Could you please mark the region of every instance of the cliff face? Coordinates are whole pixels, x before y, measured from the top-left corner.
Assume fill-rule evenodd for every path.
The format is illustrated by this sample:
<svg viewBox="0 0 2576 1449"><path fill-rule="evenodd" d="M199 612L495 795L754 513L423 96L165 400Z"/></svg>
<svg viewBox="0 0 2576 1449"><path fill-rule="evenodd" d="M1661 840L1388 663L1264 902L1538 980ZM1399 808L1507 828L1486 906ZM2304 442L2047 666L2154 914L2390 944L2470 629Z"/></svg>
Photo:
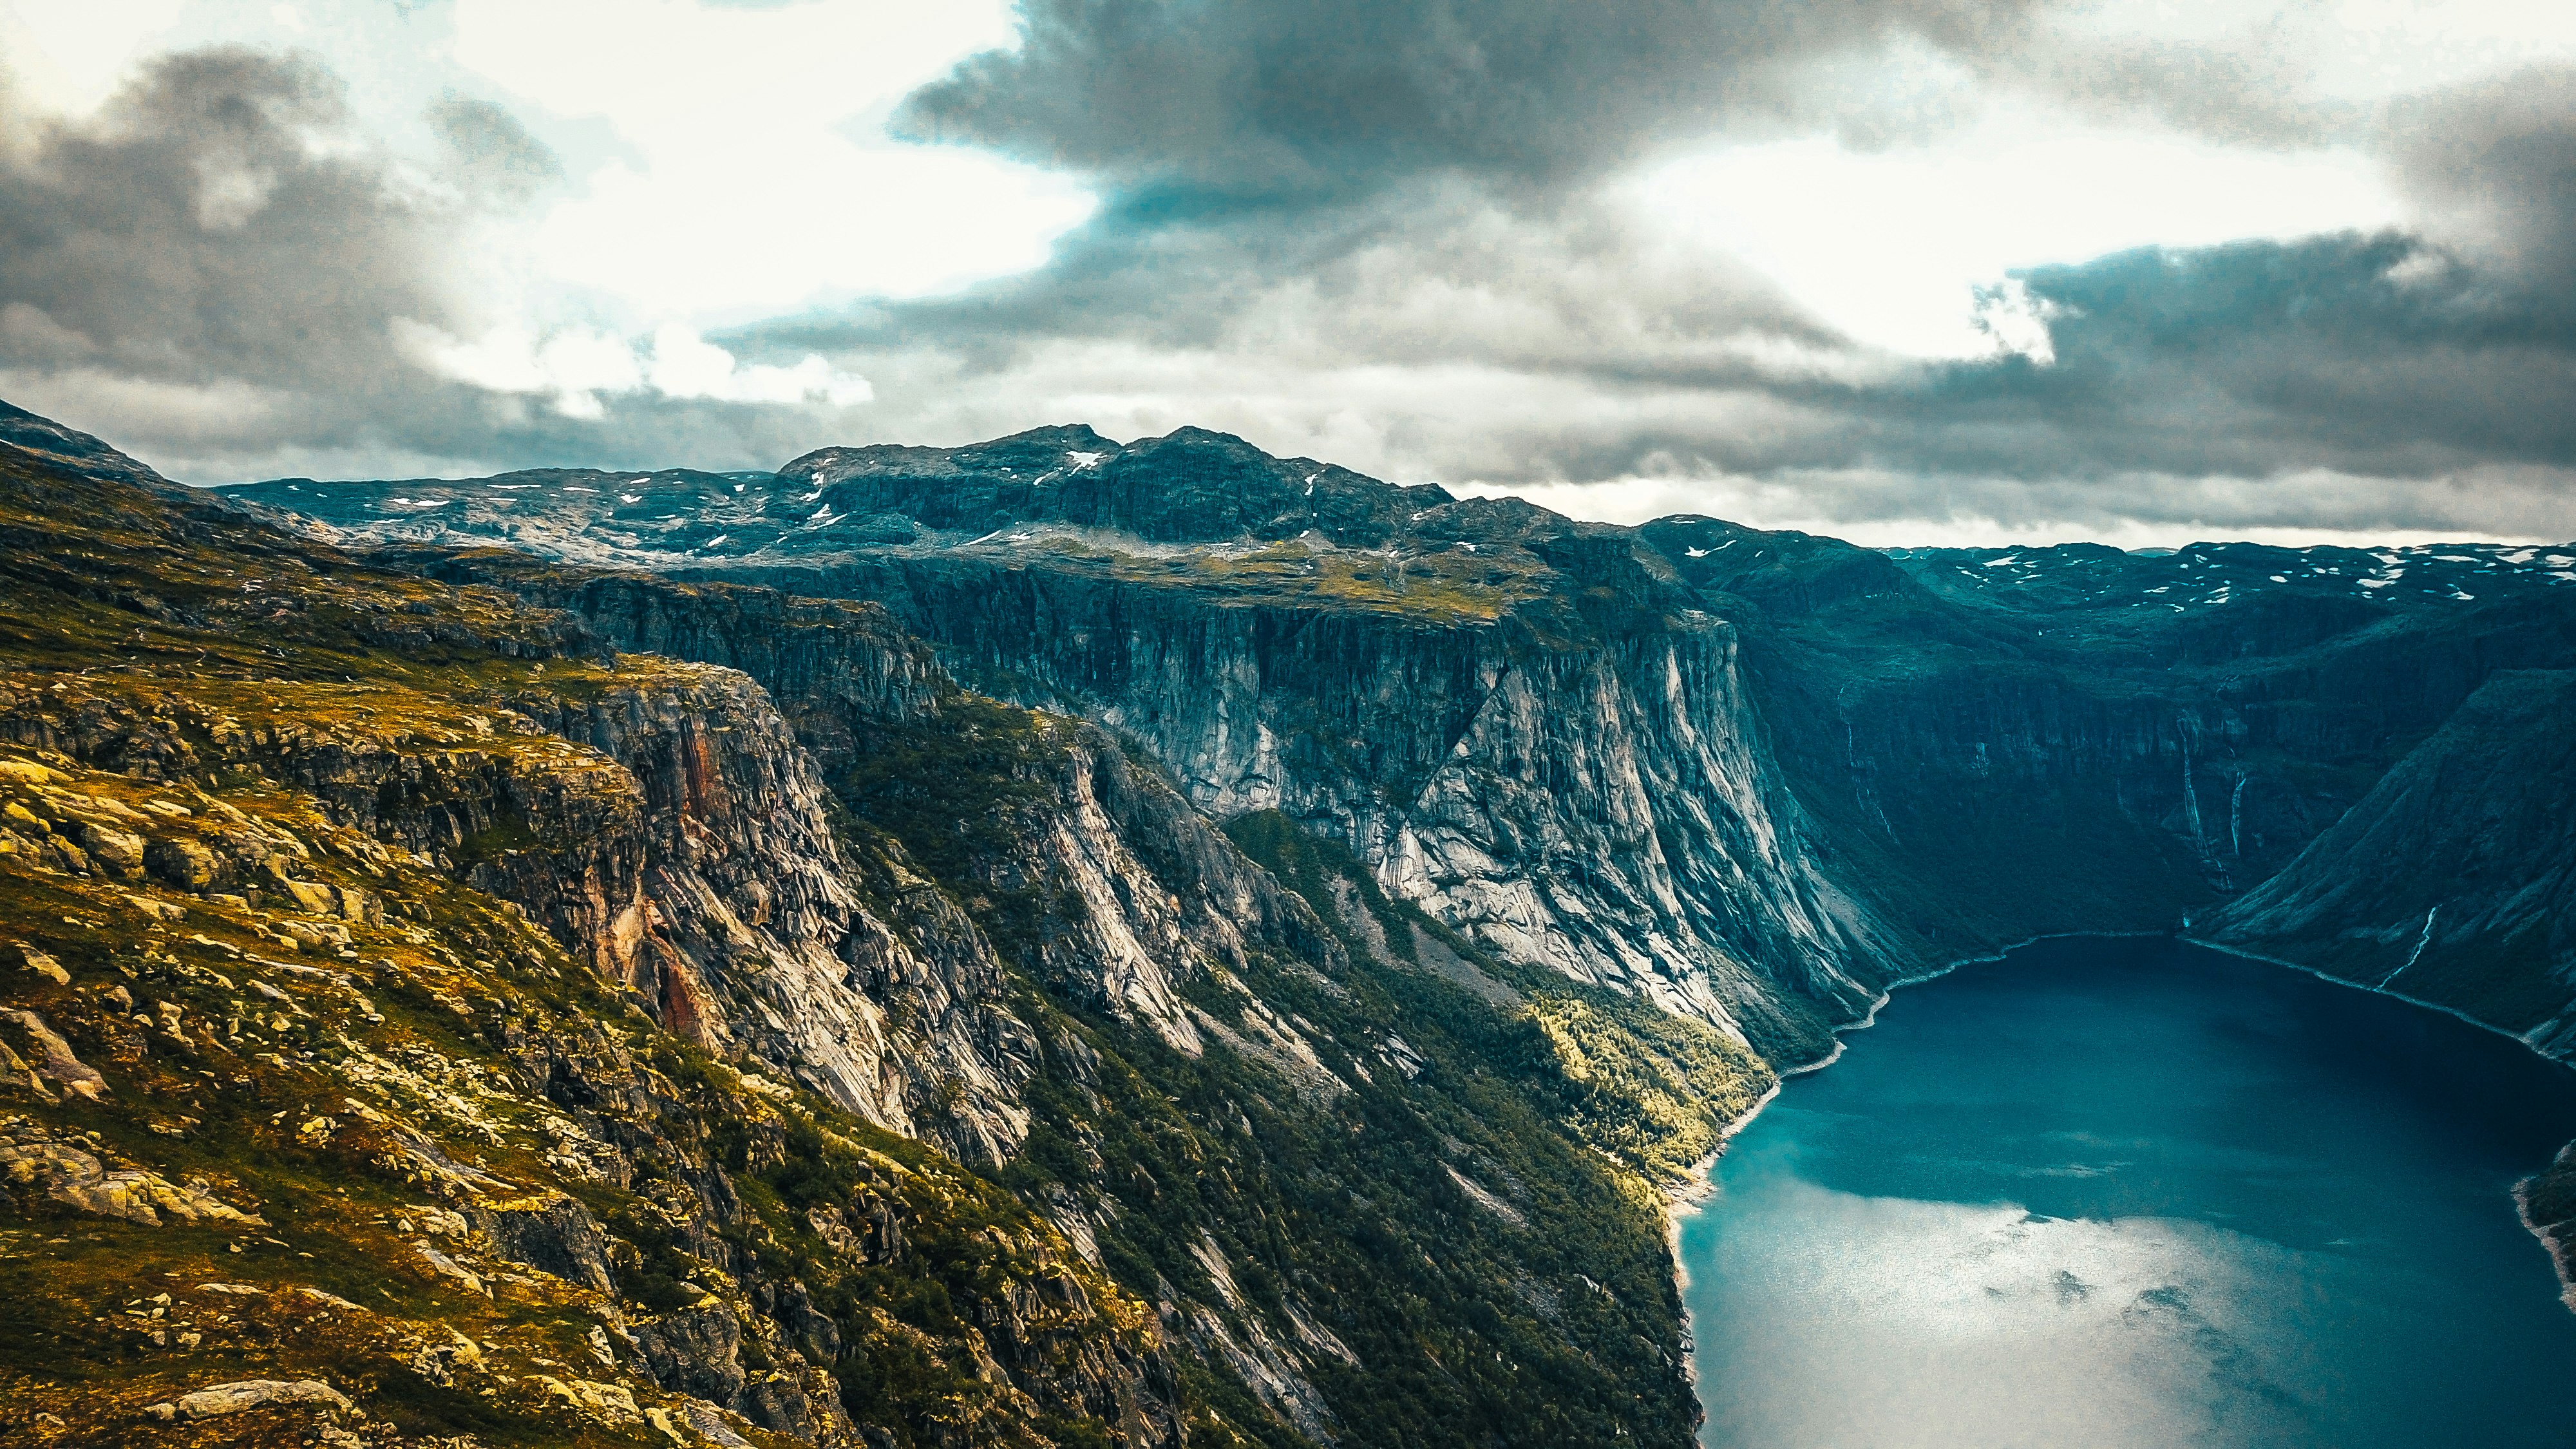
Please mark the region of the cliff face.
<svg viewBox="0 0 2576 1449"><path fill-rule="evenodd" d="M2576 1050L2576 771L2576 672L2498 673L2283 870L2202 923L2209 939L2292 960L2353 981L2463 1010L2564 1059Z"/></svg>
<svg viewBox="0 0 2576 1449"><path fill-rule="evenodd" d="M959 449L831 448L717 490L639 478L623 511L526 475L503 497L444 489L439 537L498 536L561 559L621 558L687 577L765 582L805 595L875 599L988 692L1090 717L1147 749L1198 807L1220 819L1272 808L1356 853L1383 886L1501 954L1697 1013L1784 1061L1808 1056L1888 978L2040 931L2164 926L2206 912L2281 868L2497 669L2568 667L2576 556L2535 549L2290 550L2221 544L2156 555L2090 547L1881 553L1684 517L1626 530L1578 524L1523 504L1401 488L1194 429L1124 445L1069 427ZM317 494L246 490L375 537L423 535L417 486L334 484Z"/></svg>
<svg viewBox="0 0 2576 1449"><path fill-rule="evenodd" d="M2202 915L2281 869L2495 672L2576 660L2576 593L2566 590L2566 554L2476 546L2406 552L2209 546L2148 557L2083 546L2034 550L1919 551L1896 560L1833 542L1683 518L1644 529L1704 598L1745 620L1749 677L1789 776L1861 891L1948 951L2050 931L2159 928Z"/></svg>
<svg viewBox="0 0 2576 1449"><path fill-rule="evenodd" d="M0 453L8 677L0 733L0 1223L12 1242L6 1413L68 1442L446 1444L467 1433L503 1442L812 1444L1179 1444L1193 1401L1152 1310L1026 1204L889 1124L994 1160L1023 1141L1019 1082L997 1102L1008 1130L975 1136L976 1069L1033 1043L977 989L990 943L882 837L847 847L832 828L816 772L760 689L734 672L640 656L607 665L580 626L502 597L375 570L252 522ZM942 1110L920 1120L916 1085Z"/></svg>
<svg viewBox="0 0 2576 1449"><path fill-rule="evenodd" d="M1899 967L1862 913L1819 871L1798 810L1769 766L1738 672L1734 631L1708 616L1653 617L1620 632L1541 629L1519 619L1430 624L1395 613L1260 608L1120 581L930 559L836 573L818 585L884 601L905 625L946 646L972 678L1022 699L1073 709L1144 746L1201 809L1219 818L1274 809L1357 853L1387 891L1418 904L1495 953L1700 1015L1784 1058L1822 1051L1826 1023L1852 1017Z"/></svg>
<svg viewBox="0 0 2576 1449"><path fill-rule="evenodd" d="M1164 1329L1213 1373L1205 1389L1234 1423L1274 1422L1311 1441L1408 1424L1437 1435L1476 1425L1510 1443L1544 1423L1578 1439L1619 1421L1686 1436L1690 1416L1649 1187L1702 1155L1768 1078L1751 1054L1618 993L1491 957L1429 918L1360 908L1365 872L1288 892L1127 747L1087 722L1003 705L896 662L914 648L875 606L780 598L759 589L568 572L493 553L404 556L419 567L572 609L604 637L719 653L758 672L823 755L834 793L859 823L882 830L969 911L1041 997L1042 1065L1023 1093L1037 1107L1031 1140L1009 1171L1085 1251L1158 1296ZM1644 1416L1594 1421L1601 1407L1532 1398L1529 1378L1476 1379L1405 1389L1420 1323L1488 1322L1512 1364L1619 1362ZM1565 1122L1646 1179L1616 1173L1532 1112ZM1461 1181L1519 1183L1484 1223ZM1564 1283L1628 1283L1570 1315ZM1415 1301L1439 1306L1426 1320L1392 1311ZM1605 1237L1600 1202L1622 1202Z"/></svg>
<svg viewBox="0 0 2576 1449"><path fill-rule="evenodd" d="M519 905L603 978L618 983L673 1033L728 1056L749 1056L807 1083L843 1107L904 1135L922 1135L921 1108L940 1105L927 1134L964 1162L992 1164L1007 1158L1027 1129L1017 1094L1033 1045L1002 1002L1002 971L978 932L892 849L863 854L840 846L825 822L821 779L764 693L741 675L643 657L617 673L558 661L550 688L541 663L518 687L495 690L453 723L386 732L365 690L351 690L316 713L278 717L279 698L243 699L238 715L176 701L169 721L113 712L68 719L43 695L16 694L0 723L19 742L116 766L151 759L162 776L197 768L244 769L318 799L330 818L446 868L482 891ZM205 748L188 745L189 726L204 730Z"/></svg>
<svg viewBox="0 0 2576 1449"><path fill-rule="evenodd" d="M1689 1442L1695 1415L1657 1188L1768 1083L1767 1067L1713 1028L1555 970L1503 959L1377 890L1371 873L1274 814L1265 860L1306 863L1293 890L1193 807L1140 748L1093 725L962 691L881 609L727 586L567 574L489 555L368 564L248 517L0 452L9 685L1 710L0 1034L0 1233L44 1233L9 1284L32 1335L12 1360L6 1410L62 1417L77 1440L301 1438L420 1447L468 1432L507 1442L952 1445ZM100 1327L143 1266L197 1284L132 1331Z"/></svg>

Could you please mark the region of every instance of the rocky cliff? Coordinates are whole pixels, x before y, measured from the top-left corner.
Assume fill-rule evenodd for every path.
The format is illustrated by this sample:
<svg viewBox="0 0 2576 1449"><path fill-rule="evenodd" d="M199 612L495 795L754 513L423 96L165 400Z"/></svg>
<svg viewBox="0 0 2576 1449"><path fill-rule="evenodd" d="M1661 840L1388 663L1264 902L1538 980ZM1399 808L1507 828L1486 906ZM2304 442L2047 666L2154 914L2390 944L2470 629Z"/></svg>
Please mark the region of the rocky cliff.
<svg viewBox="0 0 2576 1449"><path fill-rule="evenodd" d="M501 596L375 571L258 524L26 458L0 455L0 531L7 533L9 690L0 703L1 1092L10 1098L0 1165L16 1318L0 1398L14 1433L71 1443L463 1442L1002 1443L1179 1443L1190 1403L1154 1314L1039 1214L906 1132L996 1160L1022 1141L1020 1095L999 1104L1010 1130L967 1134L982 1085L959 1077L1030 1044L976 988L999 969L981 935L883 840L855 850L829 824L815 772L762 692L739 674L639 655L605 664L595 637ZM943 1114L910 1121L916 1082L930 1082Z"/></svg>
<svg viewBox="0 0 2576 1449"><path fill-rule="evenodd" d="M244 491L371 537L500 538L556 559L621 559L692 579L760 581L810 596L876 599L981 689L1092 718L1153 755L1198 807L1219 818L1274 809L1364 860L1378 884L1498 953L1690 1011L1785 1061L1809 1056L1888 979L2043 930L2167 927L2275 874L2496 671L2576 664L2576 556L2471 545L2375 551L2218 545L2132 555L2097 547L1873 552L1828 540L1676 517L1630 530L1578 524L1526 505L1395 486L1195 429L1121 445L1084 428L1053 428L959 449L830 448L717 489L638 475L614 508L534 474L445 486L279 483Z"/></svg>
<svg viewBox="0 0 2576 1449"><path fill-rule="evenodd" d="M2510 671L2576 669L2576 554L2537 548L1872 551L1688 517L1623 530L1371 479L1195 430L1124 445L1069 427L962 449L828 449L767 474L541 472L456 482L266 484L230 492L246 514L118 480L95 443L16 423L18 689L1 730L37 779L12 858L38 876L131 895L139 949L164 905L362 961L392 931L430 973L410 1041L597 1141L428 1139L446 1161L510 1185L458 1188L451 1264L587 1284L610 1354L587 1389L537 1362L593 1432L773 1433L810 1443L1518 1443L1689 1442L1694 1416L1658 1196L1788 1064L1813 1059L1893 978L2039 931L2212 922L2293 940L2343 909L2326 883L2418 850L2483 849L2442 898L2477 921L2427 973L2481 1013L2558 1000L2556 956L2529 956L2556 837L2498 802L2471 843L2429 802L2550 761L2564 734ZM94 1064L134 1011L29 965L15 1045L31 1104L10 1171L45 1187L39 1223L135 1200L221 1222L228 1179L304 1212L338 1192L406 1212L369 1176L189 1178L128 1102L184 1126L174 1086ZM251 1345L239 1365L326 1374L291 1403L383 1408L359 1358L286 1360ZM165 786L240 811L242 845L144 829ZM412 886L380 890L294 855L317 828ZM12 926L47 964L102 960L38 909ZM185 1362L142 1358L103 1414L185 1386ZM584 1206L529 1228L500 1206L537 1178ZM245 1073L278 1123L312 1109L301 1082ZM350 1259L366 1238L331 1208L306 1240ZM2525 1193L2535 1224L2560 1223L2563 1172ZM384 1433L468 1425L450 1408Z"/></svg>
<svg viewBox="0 0 2576 1449"><path fill-rule="evenodd" d="M1092 724L967 693L876 607L446 556L386 568L208 502L81 473L61 450L0 455L11 678L0 712L0 884L9 1224L27 1313L0 1412L62 1442L601 1443L1018 1444L1687 1442L1695 1417L1656 1186L1768 1081L1742 1046L1614 990L1488 955L1338 857L1291 889L1176 792L1149 757ZM116 1300L140 1271L168 1275L169 1293Z"/></svg>
<svg viewBox="0 0 2576 1449"><path fill-rule="evenodd" d="M2210 940L2288 959L2348 980L2458 1009L2564 1059L2576 1051L2576 797L2576 671L2498 673L2281 871L2199 925Z"/></svg>

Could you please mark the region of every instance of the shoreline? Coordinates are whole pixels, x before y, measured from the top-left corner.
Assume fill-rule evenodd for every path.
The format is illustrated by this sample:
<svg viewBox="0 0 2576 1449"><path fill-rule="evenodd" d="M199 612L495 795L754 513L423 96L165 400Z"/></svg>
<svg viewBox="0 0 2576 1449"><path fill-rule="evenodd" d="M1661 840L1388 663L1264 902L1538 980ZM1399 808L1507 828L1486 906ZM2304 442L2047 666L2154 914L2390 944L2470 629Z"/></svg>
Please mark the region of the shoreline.
<svg viewBox="0 0 2576 1449"><path fill-rule="evenodd" d="M1848 1047L1843 1034L1870 1028L1897 991L1941 979L1966 966L1996 962L2028 946L2050 940L2164 938L2251 962L2296 971L2328 983L2381 996L2452 1017L2484 1031L2516 1042L2542 1060L2576 1071L2576 1063L2543 1053L2528 1037L2477 1019L2456 1008L2343 978L2314 967L2172 931L2042 933L1982 954L1962 957L1925 973L1888 982L1858 1020L1832 1028L1833 1048L1816 1060L1776 1070L1774 1082L1754 1103L1720 1127L1717 1147L1676 1183L1666 1185L1666 1238L1678 1294L1683 1298L1682 1325L1686 1377L1697 1388L1696 1339L1687 1300L1689 1278L1680 1243L1683 1221L1703 1211L1717 1192L1712 1171L1733 1139L1779 1096L1790 1079L1824 1069L1838 1061ZM2526 1193L2539 1171L2515 1183L2510 1193L2522 1226L2540 1243L2560 1284L2562 1303L2576 1313L2576 1266L2563 1253L2556 1233L2531 1221Z"/></svg>
<svg viewBox="0 0 2576 1449"><path fill-rule="evenodd" d="M2384 997L2452 1017L2482 1031L2516 1042L2538 1059L2576 1072L2576 1063L2542 1052L2527 1034L2516 1033L2477 1018L2457 1008L2337 976L2314 967L2194 937L2177 936L2187 943L2237 958L2296 971L2328 983ZM2569 1246L2553 1230L2533 1222L2528 1209L2528 1188L2549 1168L2545 1166L2513 1184L2510 1192L2520 1224L2541 1245L2561 1288L2561 1302L2572 1312L2576 1312L2576 1267L2572 1267Z"/></svg>
<svg viewBox="0 0 2576 1449"><path fill-rule="evenodd" d="M1897 991L1945 978L1963 967L2000 961L2012 952L2043 941L2080 938L2131 939L2171 935L2167 932L2066 932L2035 935L1985 953L1962 957L1920 974L1899 978L1881 988L1862 1016L1852 1022L1832 1027L1833 1045L1829 1051L1812 1061L1775 1070L1774 1081L1755 1102L1720 1127L1717 1148L1690 1168L1682 1180L1664 1186L1666 1241L1677 1293L1683 1300L1681 1319L1685 1377L1696 1388L1698 1380L1695 1336L1687 1296L1689 1278L1679 1242L1684 1220L1703 1211L1716 1191L1712 1171L1729 1143L1779 1097L1790 1079L1823 1070L1840 1059L1847 1047L1843 1034L1871 1028Z"/></svg>
<svg viewBox="0 0 2576 1449"><path fill-rule="evenodd" d="M2576 1272L2572 1272L2568 1244L2550 1227L2539 1224L2532 1218L2529 1208L2529 1191L2539 1174L2516 1182L2511 1191L2519 1218L2526 1231L2541 1242L2549 1257L2561 1289L2561 1303L2576 1313Z"/></svg>

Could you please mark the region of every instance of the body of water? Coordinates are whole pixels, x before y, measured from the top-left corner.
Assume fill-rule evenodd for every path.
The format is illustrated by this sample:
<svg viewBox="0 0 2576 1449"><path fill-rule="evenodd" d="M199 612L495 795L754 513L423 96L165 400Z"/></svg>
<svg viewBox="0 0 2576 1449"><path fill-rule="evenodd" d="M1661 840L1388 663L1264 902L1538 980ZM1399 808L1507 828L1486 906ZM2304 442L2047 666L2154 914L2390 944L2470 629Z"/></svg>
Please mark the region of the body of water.
<svg viewBox="0 0 2576 1449"><path fill-rule="evenodd" d="M2576 1076L2510 1041L2438 1013L2173 941L2084 938L2043 942L1899 993L1831 1068L1796 1078L1736 1139L1714 1173L1715 1196L1679 1225L1710 1449L1843 1449L2170 1446L2561 1446L2576 1444L2576 1327L2542 1247L2520 1225L2508 1190L2576 1135Z"/></svg>

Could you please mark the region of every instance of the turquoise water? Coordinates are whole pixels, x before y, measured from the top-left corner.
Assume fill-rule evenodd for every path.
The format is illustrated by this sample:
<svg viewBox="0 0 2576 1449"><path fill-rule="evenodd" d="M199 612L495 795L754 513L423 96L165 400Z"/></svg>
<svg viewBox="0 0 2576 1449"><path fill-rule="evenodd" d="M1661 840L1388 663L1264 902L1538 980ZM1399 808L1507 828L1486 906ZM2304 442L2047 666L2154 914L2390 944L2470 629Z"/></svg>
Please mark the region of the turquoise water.
<svg viewBox="0 0 2576 1449"><path fill-rule="evenodd" d="M2047 1446L2563 1446L2576 1444L2576 1327L2542 1248L2520 1225L2508 1190L2576 1135L2576 1076L2509 1041L2438 1013L2174 942L2088 938L2041 943L1900 993L1829 1069L1797 1078L1737 1138L1713 1175L1717 1194L1679 1229L1707 1423L1704 1444L1776 1449Z"/></svg>

